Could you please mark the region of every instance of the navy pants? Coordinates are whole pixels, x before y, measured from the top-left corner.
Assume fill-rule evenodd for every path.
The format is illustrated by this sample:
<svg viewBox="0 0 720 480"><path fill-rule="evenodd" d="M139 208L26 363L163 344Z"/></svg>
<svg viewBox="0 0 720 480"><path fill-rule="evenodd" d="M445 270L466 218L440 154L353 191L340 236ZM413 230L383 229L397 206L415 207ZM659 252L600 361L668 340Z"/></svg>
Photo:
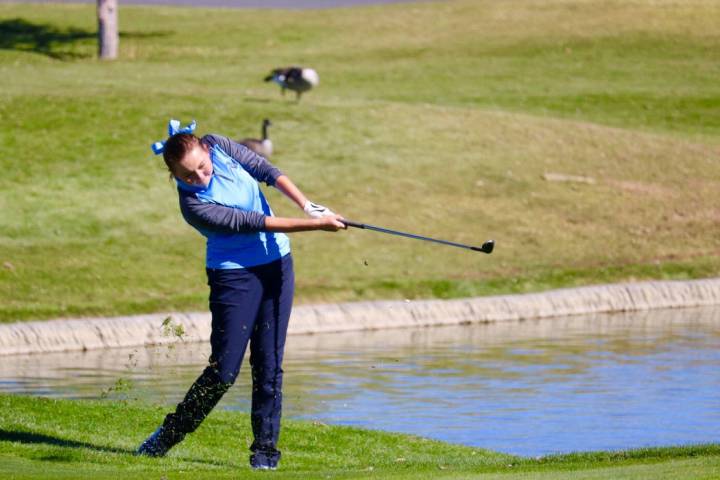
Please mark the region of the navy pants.
<svg viewBox="0 0 720 480"><path fill-rule="evenodd" d="M207 268L208 282L210 289L210 309L212 314L211 353L208 366L190 388L182 402L178 404L175 412L166 416L163 426L172 437L169 441L176 443L197 428L237 378L246 348L250 343L250 362L252 370L252 394L251 421L254 437L251 450L275 461L281 456L276 447L279 437L282 397L282 361L294 290L293 258L289 254L281 259L268 264L242 269L220 270Z"/></svg>

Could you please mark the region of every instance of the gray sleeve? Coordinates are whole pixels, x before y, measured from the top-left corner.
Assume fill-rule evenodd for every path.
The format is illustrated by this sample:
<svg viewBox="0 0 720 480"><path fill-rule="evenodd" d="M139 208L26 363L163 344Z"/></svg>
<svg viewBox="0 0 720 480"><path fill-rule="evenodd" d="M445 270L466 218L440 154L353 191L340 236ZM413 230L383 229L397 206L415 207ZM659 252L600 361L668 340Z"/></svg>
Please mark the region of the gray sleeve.
<svg viewBox="0 0 720 480"><path fill-rule="evenodd" d="M195 194L178 188L180 208L183 216L189 224L199 230L227 233L246 233L262 231L265 229L265 214L258 212L244 210L221 205L203 202L197 198Z"/></svg>
<svg viewBox="0 0 720 480"><path fill-rule="evenodd" d="M250 175L258 181L264 182L270 186L274 185L278 177L282 175L282 172L263 157L257 154L245 146L223 136L212 134L207 134L201 140L211 148L217 145L226 153L241 165Z"/></svg>

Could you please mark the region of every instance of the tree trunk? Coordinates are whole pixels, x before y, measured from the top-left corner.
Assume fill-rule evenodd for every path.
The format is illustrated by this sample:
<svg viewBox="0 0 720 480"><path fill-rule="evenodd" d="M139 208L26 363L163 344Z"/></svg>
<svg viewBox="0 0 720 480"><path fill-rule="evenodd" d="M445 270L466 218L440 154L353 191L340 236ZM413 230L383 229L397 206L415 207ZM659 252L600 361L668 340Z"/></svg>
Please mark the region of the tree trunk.
<svg viewBox="0 0 720 480"><path fill-rule="evenodd" d="M97 0L98 31L99 53L98 51L99 58L109 60L117 58L119 42L118 23L118 11L117 0Z"/></svg>

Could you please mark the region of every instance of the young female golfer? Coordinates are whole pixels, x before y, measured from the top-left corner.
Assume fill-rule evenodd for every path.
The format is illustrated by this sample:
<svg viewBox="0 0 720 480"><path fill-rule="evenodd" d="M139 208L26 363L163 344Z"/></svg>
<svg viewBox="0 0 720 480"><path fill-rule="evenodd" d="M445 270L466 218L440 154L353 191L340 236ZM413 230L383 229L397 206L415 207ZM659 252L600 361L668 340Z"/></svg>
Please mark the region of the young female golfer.
<svg viewBox="0 0 720 480"><path fill-rule="evenodd" d="M177 183L181 212L187 222L207 238L206 268L210 290L209 304L212 316L211 353L208 365L173 412L167 415L163 423L136 451L140 455L161 456L197 428L236 379L249 341L253 383L251 418L254 441L251 446L250 465L256 469L275 469L281 454L277 448L281 413L282 360L293 295L294 277L288 237L282 233L315 230L335 231L345 228L340 216L321 206L309 202L293 182L265 159L245 147L219 135L209 135L199 138L194 135L195 122L181 130L174 119L169 126L170 137L165 143L159 142L152 146L156 153L162 152L166 164ZM312 217L308 219L275 217L258 185L260 181L276 187Z"/></svg>

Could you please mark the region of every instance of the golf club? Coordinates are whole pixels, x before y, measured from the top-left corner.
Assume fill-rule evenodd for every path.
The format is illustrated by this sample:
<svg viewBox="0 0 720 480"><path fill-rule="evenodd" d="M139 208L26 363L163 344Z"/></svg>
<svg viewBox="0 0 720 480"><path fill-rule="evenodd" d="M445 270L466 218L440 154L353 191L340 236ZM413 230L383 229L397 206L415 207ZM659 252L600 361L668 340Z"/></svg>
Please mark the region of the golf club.
<svg viewBox="0 0 720 480"><path fill-rule="evenodd" d="M418 235L384 228L376 226L343 219L340 221L347 226L362 229L366 229L394 235L402 236L415 239L433 242L455 247L464 248L489 254L493 251L495 242L492 239L485 242L479 247L438 239Z"/></svg>

